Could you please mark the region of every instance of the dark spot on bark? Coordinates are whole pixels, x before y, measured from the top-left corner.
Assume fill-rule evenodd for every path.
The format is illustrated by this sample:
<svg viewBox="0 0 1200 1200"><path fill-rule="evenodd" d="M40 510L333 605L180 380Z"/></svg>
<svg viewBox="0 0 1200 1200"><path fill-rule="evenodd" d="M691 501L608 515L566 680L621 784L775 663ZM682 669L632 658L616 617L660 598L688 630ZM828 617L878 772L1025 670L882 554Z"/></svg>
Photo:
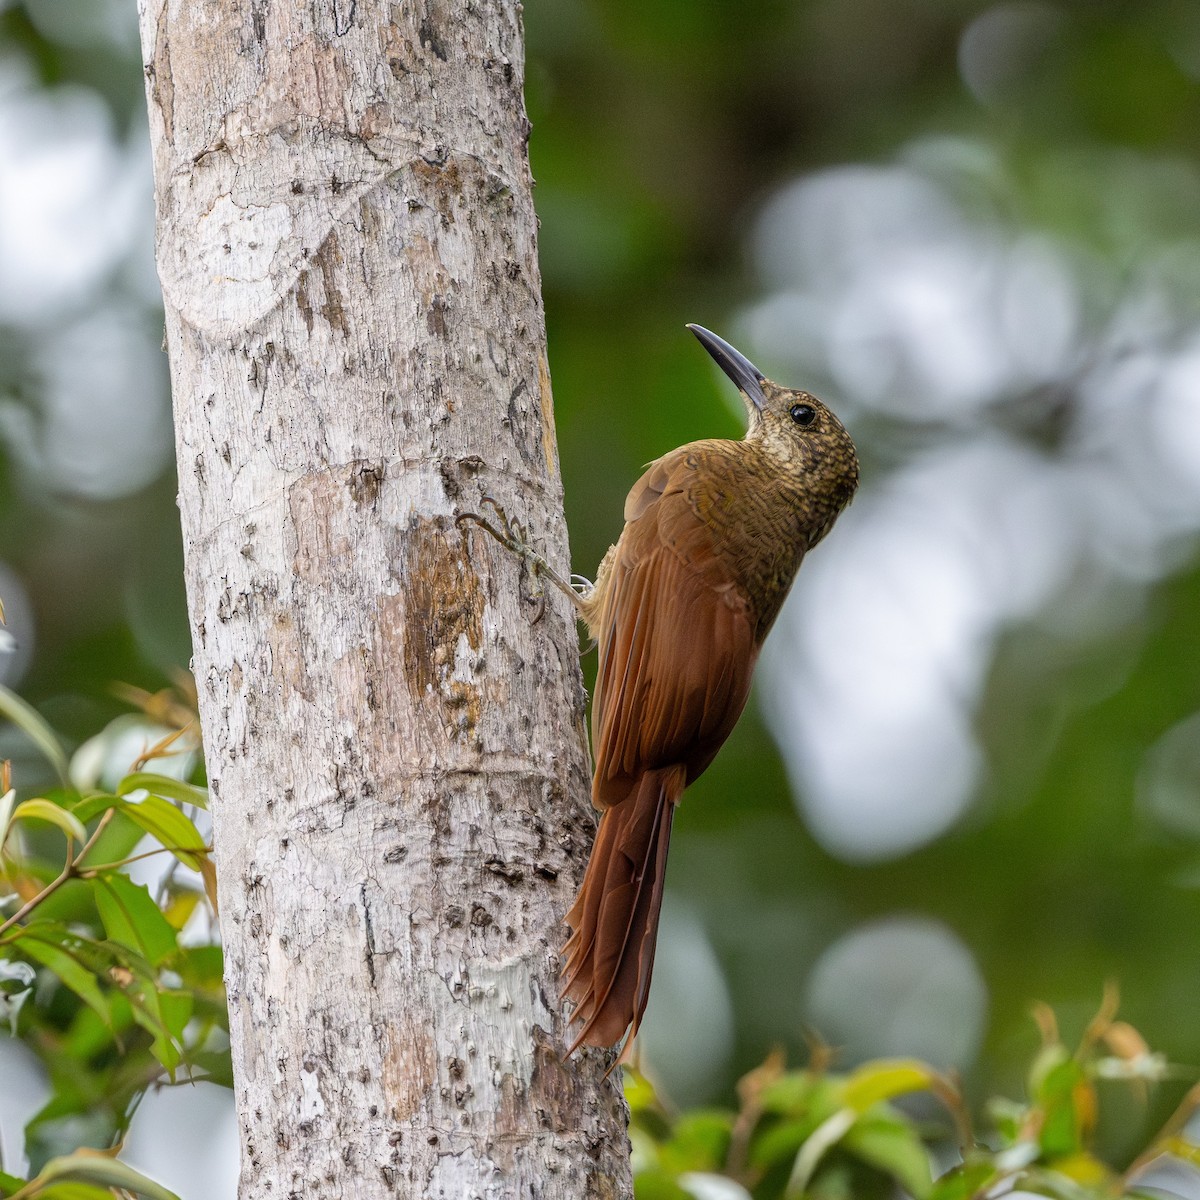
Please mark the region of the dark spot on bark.
<svg viewBox="0 0 1200 1200"><path fill-rule="evenodd" d="M470 921L472 926L478 928L486 928L495 922L492 916L480 903L473 903L472 908Z"/></svg>
<svg viewBox="0 0 1200 1200"><path fill-rule="evenodd" d="M433 521L415 521L401 543L399 570L402 593L402 612L393 604L381 611L382 649L387 660L394 642L400 640L407 679L418 704L441 703L444 724L457 739L469 735L478 723L481 706L480 689L471 681L455 677L458 657L463 648L478 654L483 644L482 616L486 600L480 581L469 559L465 538L454 548Z"/></svg>
<svg viewBox="0 0 1200 1200"><path fill-rule="evenodd" d="M322 243L314 256L314 261L321 272L325 300L320 309L321 314L333 330L340 332L345 337L350 336L344 307L335 274L335 268L343 266L343 259L338 241L335 233L331 232Z"/></svg>
<svg viewBox="0 0 1200 1200"><path fill-rule="evenodd" d="M376 982L374 933L370 905L367 898L366 885L362 884L360 888L360 901L362 905L364 917L366 962L370 981L373 987Z"/></svg>
<svg viewBox="0 0 1200 1200"><path fill-rule="evenodd" d="M444 340L447 336L447 326L446 321L447 303L445 297L438 295L434 295L431 300L426 315L426 325L429 333Z"/></svg>
<svg viewBox="0 0 1200 1200"><path fill-rule="evenodd" d="M534 865L534 873L545 880L552 882L558 880L558 871L554 868L546 864L539 863Z"/></svg>
<svg viewBox="0 0 1200 1200"><path fill-rule="evenodd" d="M534 411L526 383L522 380L511 390L506 415L502 420L511 433L513 441L518 451L527 464L535 466L542 460L542 448L543 428L542 423Z"/></svg>
<svg viewBox="0 0 1200 1200"><path fill-rule="evenodd" d="M357 0L333 0L334 29L337 36L343 36L348 33L354 21Z"/></svg>
<svg viewBox="0 0 1200 1200"><path fill-rule="evenodd" d="M503 879L510 884L520 883L524 877L524 873L520 868L497 857L488 857L484 864L487 870Z"/></svg>
<svg viewBox="0 0 1200 1200"><path fill-rule="evenodd" d="M456 1057L452 1057L448 1063L448 1068L451 1078L461 1078L465 1070L465 1065L463 1061Z"/></svg>
<svg viewBox="0 0 1200 1200"><path fill-rule="evenodd" d="M408 854L407 848L403 845L397 845L388 849L383 855L383 859L386 863L393 864L401 862Z"/></svg>
<svg viewBox="0 0 1200 1200"><path fill-rule="evenodd" d="M422 22L418 31L418 35L421 45L429 50L441 61L447 61L447 55L435 31L427 16Z"/></svg>
<svg viewBox="0 0 1200 1200"><path fill-rule="evenodd" d="M153 82L151 92L152 98L162 114L168 141L174 143L173 112L173 75L170 57L170 48L167 33L168 9L165 4L160 11L155 34L153 60L147 69Z"/></svg>
<svg viewBox="0 0 1200 1200"><path fill-rule="evenodd" d="M308 291L309 273L307 269L301 272L297 280L296 289L296 303L303 317L308 335L312 335L314 319L312 307Z"/></svg>
<svg viewBox="0 0 1200 1200"><path fill-rule="evenodd" d="M484 60L483 65L484 69L490 72L499 72L506 85L511 85L514 77L514 71L511 61L506 58L502 59L493 59L489 58Z"/></svg>
<svg viewBox="0 0 1200 1200"><path fill-rule="evenodd" d="M356 505L360 510L366 507L374 507L378 499L384 477L384 466L364 463L351 472L348 482L349 491Z"/></svg>
<svg viewBox="0 0 1200 1200"><path fill-rule="evenodd" d="M251 18L254 40L261 46L265 45L266 37L265 21L266 15L266 4L261 0L251 4Z"/></svg>
<svg viewBox="0 0 1200 1200"><path fill-rule="evenodd" d="M461 495L461 488L457 479L456 464L454 458L444 457L439 462L439 471L447 498L453 502L458 500Z"/></svg>
<svg viewBox="0 0 1200 1200"><path fill-rule="evenodd" d="M453 905L446 908L444 914L447 925L451 928L458 928L462 926L466 918L465 910L461 906Z"/></svg>

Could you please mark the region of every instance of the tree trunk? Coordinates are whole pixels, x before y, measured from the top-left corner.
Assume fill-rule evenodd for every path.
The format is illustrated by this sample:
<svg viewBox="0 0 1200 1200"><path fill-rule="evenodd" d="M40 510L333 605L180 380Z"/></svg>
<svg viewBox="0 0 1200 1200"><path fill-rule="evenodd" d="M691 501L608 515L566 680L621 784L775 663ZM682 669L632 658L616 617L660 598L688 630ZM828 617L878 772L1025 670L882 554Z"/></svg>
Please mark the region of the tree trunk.
<svg viewBox="0 0 1200 1200"><path fill-rule="evenodd" d="M578 882L591 830L576 634L568 604L551 594L545 621L532 625L520 562L453 519L489 492L532 527L553 563L568 564L546 355L522 94L523 57L519 2L142 0L141 22L157 189L158 261L165 296L194 655L212 792L237 1104L242 1135L241 1198L616 1197L630 1194L624 1104L600 1054L560 1063L564 1040L556 994L560 919Z"/></svg>

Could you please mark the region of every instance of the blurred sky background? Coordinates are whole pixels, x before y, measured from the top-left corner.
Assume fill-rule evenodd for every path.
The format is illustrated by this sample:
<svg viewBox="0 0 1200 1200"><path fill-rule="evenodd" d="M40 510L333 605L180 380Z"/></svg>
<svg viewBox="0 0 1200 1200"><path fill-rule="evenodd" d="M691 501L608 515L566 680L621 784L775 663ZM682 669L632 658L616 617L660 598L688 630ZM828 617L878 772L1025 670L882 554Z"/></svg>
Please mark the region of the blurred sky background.
<svg viewBox="0 0 1200 1200"><path fill-rule="evenodd" d="M973 1094L1016 1093L1037 1041L1028 1006L1047 1000L1069 1030L1081 1029L1110 977L1120 982L1124 1016L1186 1071L1145 1108L1115 1093L1104 1138L1118 1155L1167 1112L1200 1064L1200 5L1194 0L577 0L526 0L527 86L551 360L575 570L589 575L620 529L622 498L645 462L692 438L741 434L740 402L682 325L695 320L728 336L771 377L818 393L838 411L861 447L863 489L832 535L808 560L765 654L752 709L678 815L655 985L643 1042L648 1067L676 1103L732 1102L732 1081L780 1042L800 1061L807 1029L842 1049L840 1061L913 1053L962 1072ZM124 710L111 681L158 689L189 656L160 302L154 269L150 168L134 0L0 0L0 591L8 616L0 678L36 705L74 747ZM148 1096L136 1119L128 1157L192 1200L233 1195L236 1149L228 1095L203 1086ZM35 1062L0 1040L0 1139L7 1163L20 1164L22 1124L47 1095ZM16 734L0 729L0 754L36 769Z"/></svg>

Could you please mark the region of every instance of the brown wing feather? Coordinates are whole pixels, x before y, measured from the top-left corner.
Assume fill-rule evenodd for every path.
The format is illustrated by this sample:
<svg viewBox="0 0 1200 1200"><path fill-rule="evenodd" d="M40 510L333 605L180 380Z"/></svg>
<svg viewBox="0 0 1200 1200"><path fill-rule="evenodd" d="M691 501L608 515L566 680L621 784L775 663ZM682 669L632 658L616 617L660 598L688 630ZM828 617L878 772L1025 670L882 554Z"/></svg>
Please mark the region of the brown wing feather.
<svg viewBox="0 0 1200 1200"><path fill-rule="evenodd" d="M596 767L592 799L601 809L628 796L632 780L644 769L685 762L690 782L702 772L732 728L745 705L758 649L749 604L714 551L712 529L697 517L687 493L691 471L686 454L678 452L653 464L631 492L626 507L627 524L610 560L595 631L601 650L591 718Z"/></svg>
<svg viewBox="0 0 1200 1200"><path fill-rule="evenodd" d="M653 464L628 495L624 533L605 564L590 624L599 643L600 657L593 703L594 801L604 812L581 890L566 919L572 931L565 949L564 994L577 1004L572 1020L583 1024L575 1044L612 1045L629 1027L635 1036L649 994L673 809L687 784L706 768L744 709L758 648L748 604L714 553L712 529L697 517L688 494L690 463L686 452L677 452Z"/></svg>

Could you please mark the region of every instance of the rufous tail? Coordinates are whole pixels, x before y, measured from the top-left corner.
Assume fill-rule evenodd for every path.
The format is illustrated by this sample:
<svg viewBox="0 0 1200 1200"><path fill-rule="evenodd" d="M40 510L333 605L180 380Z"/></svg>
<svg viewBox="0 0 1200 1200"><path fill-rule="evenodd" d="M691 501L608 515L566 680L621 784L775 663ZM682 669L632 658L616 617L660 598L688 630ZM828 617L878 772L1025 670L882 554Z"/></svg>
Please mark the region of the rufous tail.
<svg viewBox="0 0 1200 1200"><path fill-rule="evenodd" d="M572 931L564 949L563 995L576 1004L570 1022L583 1024L567 1054L581 1045L613 1046L629 1028L627 1048L631 1046L646 1007L652 973L673 811L686 783L686 767L679 765L651 770L641 776L626 797L603 813L582 886L565 920Z"/></svg>

